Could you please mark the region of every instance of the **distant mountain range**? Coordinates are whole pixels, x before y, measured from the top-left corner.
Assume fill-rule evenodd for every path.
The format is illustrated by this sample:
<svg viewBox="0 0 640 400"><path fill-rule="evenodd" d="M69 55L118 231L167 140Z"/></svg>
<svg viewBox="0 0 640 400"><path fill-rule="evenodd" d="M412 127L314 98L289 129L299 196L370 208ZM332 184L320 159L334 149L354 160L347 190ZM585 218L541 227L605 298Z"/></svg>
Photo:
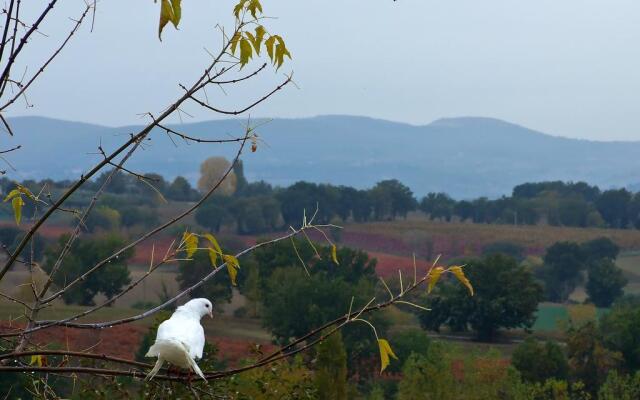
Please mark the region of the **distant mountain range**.
<svg viewBox="0 0 640 400"><path fill-rule="evenodd" d="M427 125L419 126L355 116L321 116L301 119L275 119L261 126L257 131L264 142L256 153L246 152L243 156L247 178L251 180L264 180L276 185L287 185L299 180L348 185L360 188L370 187L380 180L395 178L410 186L416 195L421 196L431 191L445 191L456 198L495 197L510 193L513 186L525 182L548 180L583 180L601 187L640 187L640 142L599 142L555 137L496 119L470 117L441 119ZM16 136L8 139L3 135L0 150L19 143L23 148L5 157L18 170L7 175L14 179L36 178L75 179L102 157L96 152L100 142L106 150L114 148L140 127L132 126L115 128L39 117L18 117L9 119ZM174 138L175 145L163 131L156 131L128 163L128 167L139 172L157 172L170 179L180 174L195 182L198 175L199 163L211 155L221 155L231 158L236 145L189 144ZM244 120L230 119L176 125L171 127L195 136L210 138L225 138L238 135L243 131Z"/></svg>

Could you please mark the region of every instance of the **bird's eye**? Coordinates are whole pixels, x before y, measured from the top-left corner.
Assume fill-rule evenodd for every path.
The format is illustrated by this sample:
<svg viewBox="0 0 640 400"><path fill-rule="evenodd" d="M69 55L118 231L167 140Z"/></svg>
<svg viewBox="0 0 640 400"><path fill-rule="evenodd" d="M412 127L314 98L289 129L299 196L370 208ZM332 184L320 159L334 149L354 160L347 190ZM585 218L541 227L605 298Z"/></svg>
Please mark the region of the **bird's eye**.
<svg viewBox="0 0 640 400"><path fill-rule="evenodd" d="M207 304L204 306L207 308L209 308L209 305Z"/></svg>

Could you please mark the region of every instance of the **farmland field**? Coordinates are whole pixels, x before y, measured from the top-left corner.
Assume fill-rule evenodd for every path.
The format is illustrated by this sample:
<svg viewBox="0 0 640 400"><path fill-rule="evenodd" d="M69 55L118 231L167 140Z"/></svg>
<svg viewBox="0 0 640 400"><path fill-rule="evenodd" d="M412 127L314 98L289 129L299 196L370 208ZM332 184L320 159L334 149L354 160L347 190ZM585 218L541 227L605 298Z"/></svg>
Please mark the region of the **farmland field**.
<svg viewBox="0 0 640 400"><path fill-rule="evenodd" d="M545 247L558 240L584 241L603 236L609 237L624 249L616 262L629 281L626 293L640 293L640 231L624 230L561 228L545 226L517 226L451 223L443 223L414 218L406 221L360 224L348 224L340 235L338 244L366 250L377 262L377 273L390 281L397 280L399 269L407 280L413 275L413 253L416 252L416 266L420 274L439 253L444 259L467 255L478 255L485 244L507 241L523 246L529 255L541 255ZM203 320L209 340L218 344L222 355L232 363L248 355L250 343L260 343L270 348L271 335L263 328L260 320L234 317L233 311L244 305L244 298L235 291L231 304L222 304L222 312L217 314L214 320ZM115 306L102 309L84 321L111 320L138 314L140 310L135 308L137 302L159 304L163 285L169 295L179 292L176 264L161 267L138 286L116 301ZM127 348L137 348L142 337L155 318L147 318L130 325L113 327L110 335L87 336L87 331L62 328L56 328L42 332L36 338L54 338L56 342L78 348L95 347L96 351L111 344L111 339L131 342ZM595 318L607 310L591 311L584 307L549 303L541 303L533 329L536 336L557 338L566 327L570 315L583 313L588 318ZM140 244L130 264L131 278L135 280L146 272L153 251L156 255L164 252L174 238L163 236ZM25 299L29 298L29 289L25 284L30 274L24 266L17 266L7 274L0 288L3 292ZM392 307L384 312L392 323L391 334L409 329L419 328L417 317L403 308ZM441 339L458 341L461 349L495 348L507 357L512 350L515 343L481 344L468 341L469 336L449 336L445 334ZM6 330L10 324L24 324L24 317L13 320L24 312L19 306L0 300L0 325ZM70 306L58 301L55 306L40 313L42 319L58 319L74 315L86 308L78 306ZM45 231L47 238L53 238L67 230L63 227L51 226ZM587 298L583 287L578 287L571 299L580 302ZM520 340L524 332L519 330L507 333L507 337ZM240 238L247 243L255 243L256 237L247 236ZM133 354L119 354L130 359ZM104 298L96 298L98 303ZM42 272L41 280L46 278Z"/></svg>
<svg viewBox="0 0 640 400"><path fill-rule="evenodd" d="M520 226L491 224L449 223L414 218L389 222L377 222L362 224L348 224L342 234L342 244L372 251L404 256L410 256L414 252L420 257L430 259L439 254L446 258L478 254L485 245L496 242L512 242L525 248L528 254L542 254L545 248L558 241L571 241L582 242L601 237L608 237L618 244L624 251L640 250L640 231L632 229L627 230L541 226Z"/></svg>
<svg viewBox="0 0 640 400"><path fill-rule="evenodd" d="M616 263L624 272L625 277L628 279L628 283L625 288L625 292L631 294L640 294L640 251L625 252L621 254L616 261Z"/></svg>

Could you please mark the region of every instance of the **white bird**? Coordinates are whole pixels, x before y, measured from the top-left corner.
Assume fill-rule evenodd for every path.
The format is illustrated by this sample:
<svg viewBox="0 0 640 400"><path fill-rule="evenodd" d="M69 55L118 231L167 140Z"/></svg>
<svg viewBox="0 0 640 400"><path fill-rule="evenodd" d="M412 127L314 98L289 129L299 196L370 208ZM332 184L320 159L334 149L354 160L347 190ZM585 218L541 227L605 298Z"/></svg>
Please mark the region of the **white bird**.
<svg viewBox="0 0 640 400"><path fill-rule="evenodd" d="M193 371L205 381L207 380L194 360L202 358L205 341L204 330L199 320L205 315L212 317L212 303L204 298L196 298L177 308L170 318L159 325L155 342L148 350L146 357L157 357L156 363L151 372L147 375L146 380L152 379L158 372L165 361L179 367Z"/></svg>

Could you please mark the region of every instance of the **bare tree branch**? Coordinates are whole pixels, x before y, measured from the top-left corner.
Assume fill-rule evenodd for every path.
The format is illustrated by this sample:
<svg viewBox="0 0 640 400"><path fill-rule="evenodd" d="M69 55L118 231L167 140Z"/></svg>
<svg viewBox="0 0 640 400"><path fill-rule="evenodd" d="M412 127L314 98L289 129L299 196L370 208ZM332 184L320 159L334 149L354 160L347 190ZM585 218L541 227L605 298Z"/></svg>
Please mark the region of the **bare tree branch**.
<svg viewBox="0 0 640 400"><path fill-rule="evenodd" d="M18 245L15 254L19 254L26 245L30 239L45 221L74 193L93 176L130 146L134 143L145 138L157 124L161 122L175 112L183 102L190 98L199 89L202 82L210 79L211 72L226 53L231 42L226 41L218 55L192 87L186 90L185 94L172 104L156 119L132 137L109 155L103 160L94 166L89 172L85 174L68 189L32 226ZM2 279L11 266L15 261L15 257L10 257L0 271L0 281ZM244 26L241 24L236 28L236 32ZM219 76L228 70L224 70L215 75Z"/></svg>
<svg viewBox="0 0 640 400"><path fill-rule="evenodd" d="M0 97L2 96L6 87L11 69L17 58L32 34L37 31L38 28L42 22L54 7L58 0L52 0L43 11L34 23L20 40L18 46L14 50L13 45L17 39L17 29L20 1L18 0L15 22L12 49L7 64L0 77L0 84L2 85L0 89Z"/></svg>
<svg viewBox="0 0 640 400"><path fill-rule="evenodd" d="M23 146L20 145L17 145L12 148L5 150L0 151L0 154L3 154L8 153L19 149Z"/></svg>
<svg viewBox="0 0 640 400"><path fill-rule="evenodd" d="M257 105L261 103L266 100L289 83L292 81L292 75L289 75L286 80L270 92L264 96L248 106L242 109L234 111L227 111L216 108L211 106L200 100L193 95L189 95L189 98L204 107L215 112L228 115L238 115L243 113L253 108Z"/></svg>
<svg viewBox="0 0 640 400"><path fill-rule="evenodd" d="M8 107L14 103L18 98L26 92L26 91L33 83L44 71L49 64L53 61L67 44L79 28L92 6L88 5L70 32L62 43L30 79L26 84L20 84L18 92L0 108L0 111L4 111Z"/></svg>

